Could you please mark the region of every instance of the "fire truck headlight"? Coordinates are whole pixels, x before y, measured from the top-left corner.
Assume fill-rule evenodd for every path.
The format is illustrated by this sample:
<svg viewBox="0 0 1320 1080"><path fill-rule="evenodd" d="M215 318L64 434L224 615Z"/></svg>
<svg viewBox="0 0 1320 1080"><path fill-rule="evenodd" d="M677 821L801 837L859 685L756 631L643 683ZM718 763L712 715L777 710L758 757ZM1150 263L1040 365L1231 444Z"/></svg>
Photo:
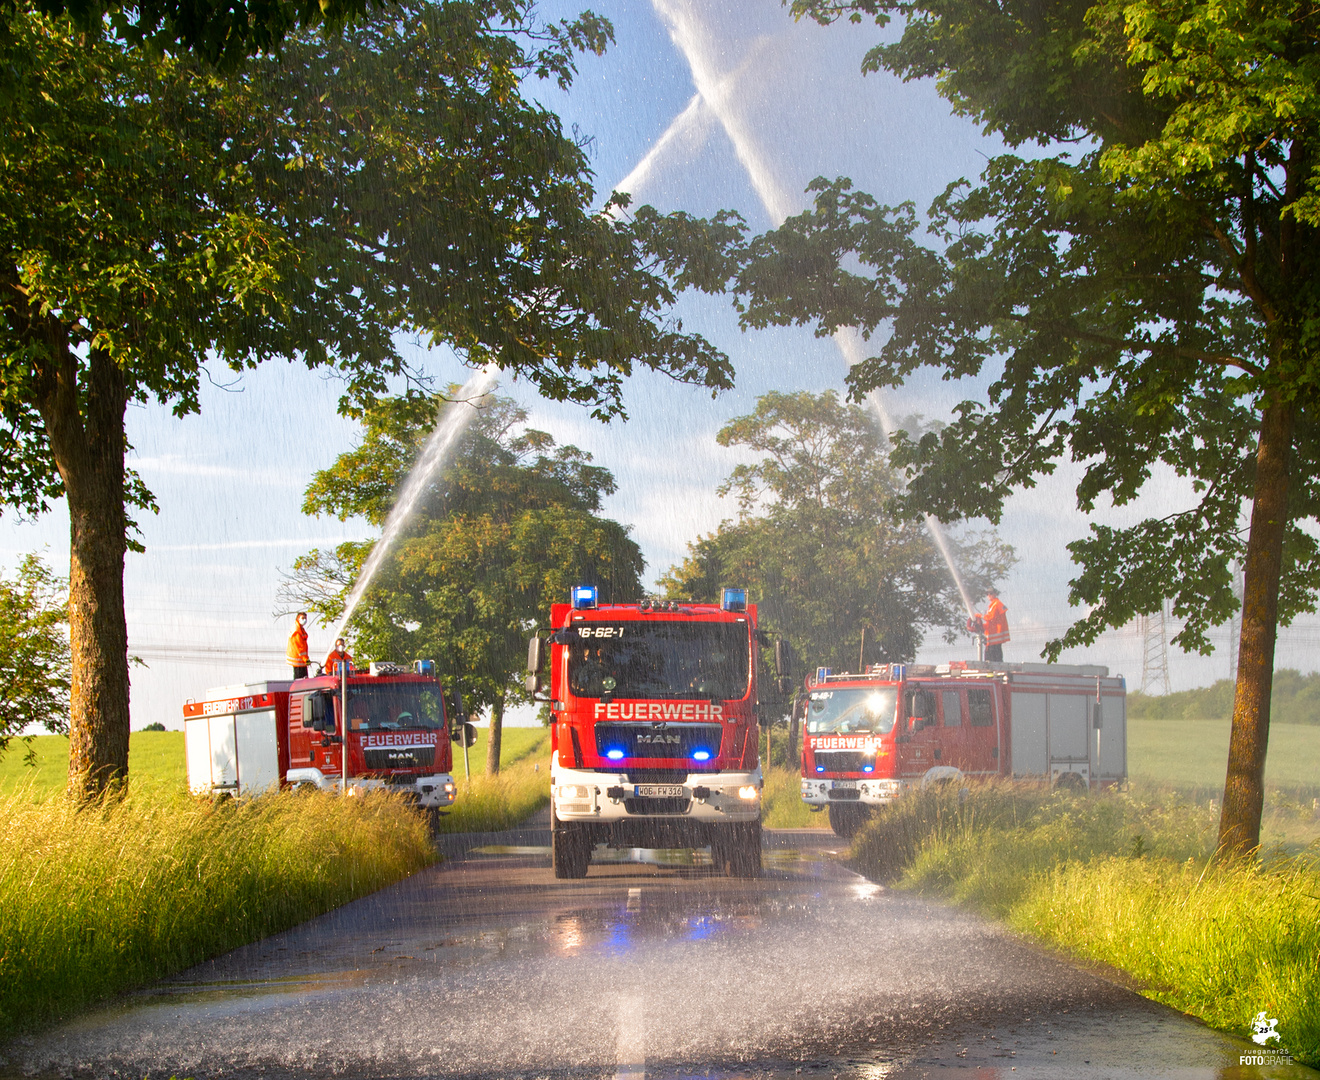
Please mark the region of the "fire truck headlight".
<svg viewBox="0 0 1320 1080"><path fill-rule="evenodd" d="M585 786L581 785L560 785L557 790L557 796L561 801L574 800L585 800L589 799L590 795L589 789Z"/></svg>
<svg viewBox="0 0 1320 1080"><path fill-rule="evenodd" d="M452 796L455 794L456 788L453 783L445 783L444 787L445 795Z"/></svg>
<svg viewBox="0 0 1320 1080"><path fill-rule="evenodd" d="M759 796L759 791L757 787L752 784L747 786L743 786L738 789L738 798L745 800L756 800Z"/></svg>

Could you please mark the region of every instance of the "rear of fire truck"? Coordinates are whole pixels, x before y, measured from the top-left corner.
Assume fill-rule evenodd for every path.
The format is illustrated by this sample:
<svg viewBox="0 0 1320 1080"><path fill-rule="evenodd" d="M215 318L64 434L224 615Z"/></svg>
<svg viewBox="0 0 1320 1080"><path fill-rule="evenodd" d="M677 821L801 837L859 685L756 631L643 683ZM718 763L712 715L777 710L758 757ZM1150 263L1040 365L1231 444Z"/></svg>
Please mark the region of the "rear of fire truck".
<svg viewBox="0 0 1320 1080"><path fill-rule="evenodd" d="M534 637L529 648L529 691L541 692L547 666L552 722L552 846L555 877L583 878L597 843L617 847L710 848L715 865L731 876L760 875L762 774L759 766L756 611L743 590L725 589L721 604L662 601L598 605L595 587L581 586L573 590L573 603L553 606L549 638Z"/></svg>

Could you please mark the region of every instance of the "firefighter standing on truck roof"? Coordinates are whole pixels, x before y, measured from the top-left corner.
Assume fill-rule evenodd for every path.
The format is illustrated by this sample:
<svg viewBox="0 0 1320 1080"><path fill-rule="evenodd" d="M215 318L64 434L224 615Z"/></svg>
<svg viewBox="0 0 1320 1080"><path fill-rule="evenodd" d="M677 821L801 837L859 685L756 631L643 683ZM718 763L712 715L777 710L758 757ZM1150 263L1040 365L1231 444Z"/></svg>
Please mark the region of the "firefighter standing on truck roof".
<svg viewBox="0 0 1320 1080"><path fill-rule="evenodd" d="M1010 638L1005 606L1001 603L997 588L991 587L987 590L987 609L981 620L986 646L984 660L995 662L1003 662L1003 644L1008 642Z"/></svg>
<svg viewBox="0 0 1320 1080"><path fill-rule="evenodd" d="M288 640L286 652L286 657L293 670L293 679L302 679L308 676L309 657L308 646L308 636L305 626L307 618L307 612L298 612L296 616L296 625Z"/></svg>
<svg viewBox="0 0 1320 1080"><path fill-rule="evenodd" d="M341 662L347 664L350 670L352 666L352 658L346 650L346 643L343 637L336 639L334 650L327 654L323 669L327 673L334 673L336 669L335 665Z"/></svg>

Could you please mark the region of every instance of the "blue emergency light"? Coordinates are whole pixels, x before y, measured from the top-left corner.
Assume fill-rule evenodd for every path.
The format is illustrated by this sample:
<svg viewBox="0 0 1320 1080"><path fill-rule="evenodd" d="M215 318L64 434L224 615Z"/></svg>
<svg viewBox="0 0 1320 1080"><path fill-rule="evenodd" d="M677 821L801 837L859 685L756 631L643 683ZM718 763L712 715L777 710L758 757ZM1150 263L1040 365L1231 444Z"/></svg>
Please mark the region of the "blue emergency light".
<svg viewBox="0 0 1320 1080"><path fill-rule="evenodd" d="M593 585L580 585L574 587L572 591L572 606L576 609L595 609L597 605L597 587Z"/></svg>
<svg viewBox="0 0 1320 1080"><path fill-rule="evenodd" d="M419 675L434 677L435 673L435 660L416 660L414 663L414 672Z"/></svg>
<svg viewBox="0 0 1320 1080"><path fill-rule="evenodd" d="M874 771L874 766L869 764L862 767L862 771L865 773L870 773Z"/></svg>
<svg viewBox="0 0 1320 1080"><path fill-rule="evenodd" d="M731 612L745 612L747 608L747 591L743 588L725 587L722 592L722 609Z"/></svg>
<svg viewBox="0 0 1320 1080"><path fill-rule="evenodd" d="M695 761L709 761L712 755L709 750L703 749L698 749L693 752L692 756Z"/></svg>
<svg viewBox="0 0 1320 1080"><path fill-rule="evenodd" d="M827 667L818 667L816 671L816 681L821 682L823 681L832 674L832 669Z"/></svg>
<svg viewBox="0 0 1320 1080"><path fill-rule="evenodd" d="M606 751L606 755L607 759L614 761L622 760L625 756L624 750L617 748L612 748Z"/></svg>
<svg viewBox="0 0 1320 1080"><path fill-rule="evenodd" d="M824 765L816 765L816 773L824 773L825 769Z"/></svg>

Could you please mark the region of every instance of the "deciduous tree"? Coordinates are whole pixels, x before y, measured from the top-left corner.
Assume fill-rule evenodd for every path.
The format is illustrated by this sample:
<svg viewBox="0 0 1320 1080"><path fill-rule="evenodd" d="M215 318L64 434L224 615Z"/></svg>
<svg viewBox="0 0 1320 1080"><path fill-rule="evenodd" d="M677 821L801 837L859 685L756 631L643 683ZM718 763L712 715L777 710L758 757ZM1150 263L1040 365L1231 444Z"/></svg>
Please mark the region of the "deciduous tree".
<svg viewBox="0 0 1320 1080"><path fill-rule="evenodd" d="M30 724L42 724L49 732L67 732L70 661L67 633L67 596L65 582L55 577L38 556L28 555L21 561L13 580L0 579L0 756L8 750L11 742ZM32 735L20 736L30 742Z"/></svg>
<svg viewBox="0 0 1320 1080"><path fill-rule="evenodd" d="M804 663L854 671L858 662L911 661L927 631L943 629L949 641L967 618L949 570L921 521L898 520L892 513L900 489L898 477L887 464L883 439L873 418L829 392L768 393L759 398L753 413L729 421L716 435L720 445L745 447L764 456L754 463L737 465L719 491L738 500L739 516L690 546L690 557L661 581L671 597L716 601L722 585L746 585L757 602L763 626L786 637ZM1014 562L1011 550L990 535L966 537L954 546L965 581L978 594Z"/></svg>
<svg viewBox="0 0 1320 1080"><path fill-rule="evenodd" d="M635 599L641 595L642 556L626 527L600 516L601 499L615 490L613 476L574 446L557 446L547 433L525 428L526 412L506 399L491 399L460 444L453 461L433 481L396 552L383 566L351 620L356 654L384 658L433 658L461 682L472 706L491 710L487 772L498 773L501 723L507 703L524 700L521 688L528 638L534 626L549 626L550 603L565 600L574 583L597 583L604 599ZM312 480L303 507L310 514L330 513L342 519L361 516L377 527L385 522L397 490L434 425L436 398L415 396L382 400L365 411L362 443ZM293 604L305 604L325 621L338 620L346 597L374 543L343 543L333 553L315 551L297 560L288 592Z"/></svg>
<svg viewBox="0 0 1320 1080"><path fill-rule="evenodd" d="M527 98L522 82L542 73L568 82L576 44L600 44L588 26L544 40L529 36L529 5L521 0L474 0L434 5L411 0L339 36L290 37L280 58L261 58L224 77L191 59L140 49L23 6L10 10L0 42L0 68L10 74L9 101L0 121L0 484L5 502L34 514L64 496L70 511L71 788L86 795L126 774L129 715L123 567L131 523L125 508L152 504L125 465L124 415L129 402L157 400L183 414L197 409L199 375L209 354L239 370L278 356L336 370L346 381L346 407L380 392L405 368L394 341L399 330L451 345L474 363L496 362L552 397L583 402L603 417L618 413L621 380L638 365L710 388L730 385L731 369L723 355L667 318L675 287L640 247L636 223L612 212L593 213L591 178L582 147L564 136L558 118ZM639 212L636 221L664 224L660 215Z"/></svg>
<svg viewBox="0 0 1320 1080"><path fill-rule="evenodd" d="M1249 852L1259 839L1276 627L1316 605L1320 552L1313 529L1320 500L1315 414L1320 303L1316 228L1320 220L1320 7L1292 0L1074 0L1066 2L947 0L795 0L794 11L828 22L841 17L903 20L901 36L870 51L863 68L934 80L953 107L1014 147L1036 143L1029 155L995 155L976 184L957 182L931 206L923 245L913 206L883 207L842 181L814 183L815 208L755 243L740 280L750 324L813 322L823 333L848 324L883 332L883 345L850 378L855 393L899 383L923 366L988 385L988 394L967 399L945 430L898 443L895 460L910 471L909 508L998 520L1006 497L1070 460L1080 466L1079 510L1135 501L1153 476L1183 476L1189 497L1125 529L1098 524L1069 547L1080 568L1070 598L1090 608L1048 652L1087 642L1172 598L1183 647L1208 652L1207 630L1234 612L1230 564L1245 565L1240 658L1220 840L1224 853Z"/></svg>

